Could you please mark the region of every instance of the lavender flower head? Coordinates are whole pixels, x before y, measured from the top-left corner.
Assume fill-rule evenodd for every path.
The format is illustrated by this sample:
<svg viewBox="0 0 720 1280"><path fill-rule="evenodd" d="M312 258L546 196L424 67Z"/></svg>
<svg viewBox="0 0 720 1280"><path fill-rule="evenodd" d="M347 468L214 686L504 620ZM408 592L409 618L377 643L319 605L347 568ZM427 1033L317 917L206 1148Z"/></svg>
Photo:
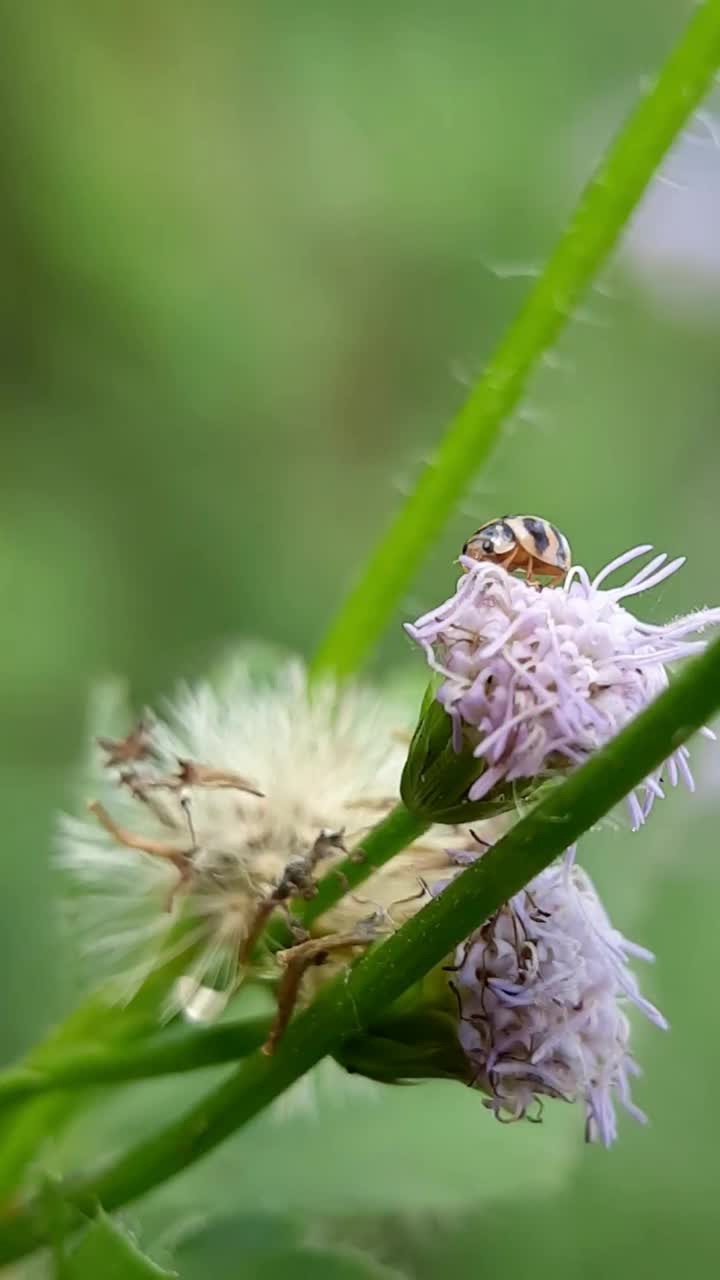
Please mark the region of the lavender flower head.
<svg viewBox="0 0 720 1280"><path fill-rule="evenodd" d="M473 1085L490 1095L485 1103L499 1119L516 1120L526 1117L544 1096L585 1103L587 1139L610 1146L617 1136L614 1096L635 1119L644 1124L646 1117L631 1101L629 1078L640 1073L628 1050L630 1027L622 1005L632 1004L657 1026L666 1030L665 1018L641 994L627 961L632 957L653 960L651 953L625 939L611 924L588 876L568 858L545 870L457 949L453 982L460 1006L459 1038L474 1071Z"/></svg>
<svg viewBox="0 0 720 1280"><path fill-rule="evenodd" d="M593 580L581 566L570 570L561 586L538 588L495 565L460 557L465 571L452 598L405 629L425 651L430 668L442 678L436 699L452 718L456 751L469 740L481 771L468 792L469 801L478 801L514 780L550 778L580 764L608 741L668 686L667 665L703 650L706 642L697 636L707 627L720 625L720 609L704 609L657 626L641 622L622 605L625 599L654 588L679 569L685 560L656 555L622 586L607 589L605 582L614 571L653 550L642 545L612 560ZM681 746L628 800L634 830L644 822L656 798L662 797L663 772L674 786L680 777L693 789L687 747Z"/></svg>

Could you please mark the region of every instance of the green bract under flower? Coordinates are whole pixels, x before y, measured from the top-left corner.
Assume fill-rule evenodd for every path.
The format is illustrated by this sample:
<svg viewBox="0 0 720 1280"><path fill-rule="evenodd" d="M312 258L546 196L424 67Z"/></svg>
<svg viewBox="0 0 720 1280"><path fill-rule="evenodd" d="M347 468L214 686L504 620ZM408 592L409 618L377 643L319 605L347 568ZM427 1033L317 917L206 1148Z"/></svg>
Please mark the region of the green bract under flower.
<svg viewBox="0 0 720 1280"><path fill-rule="evenodd" d="M455 824L486 820L515 810L537 793L539 784L531 779L516 780L505 785L498 785L484 799L473 801L469 797L472 787L483 774L483 762L478 760L473 736L457 728L437 699L437 682L432 682L426 694L401 779L401 795L404 803L410 811L429 822Z"/></svg>

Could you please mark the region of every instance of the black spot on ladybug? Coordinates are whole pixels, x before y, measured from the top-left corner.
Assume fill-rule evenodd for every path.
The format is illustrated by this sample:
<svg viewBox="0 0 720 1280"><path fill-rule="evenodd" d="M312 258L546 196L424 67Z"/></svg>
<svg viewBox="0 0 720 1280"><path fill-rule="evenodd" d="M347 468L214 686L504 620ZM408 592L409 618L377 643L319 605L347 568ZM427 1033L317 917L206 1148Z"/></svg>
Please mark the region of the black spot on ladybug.
<svg viewBox="0 0 720 1280"><path fill-rule="evenodd" d="M550 525L551 530L555 536L557 542L556 551L556 557L557 561L560 565L564 565L567 560L566 546L564 537L560 533L556 526Z"/></svg>
<svg viewBox="0 0 720 1280"><path fill-rule="evenodd" d="M544 523L539 519L532 517L526 517L522 519L525 528L531 536L538 551L542 556L549 546L549 539L547 535Z"/></svg>

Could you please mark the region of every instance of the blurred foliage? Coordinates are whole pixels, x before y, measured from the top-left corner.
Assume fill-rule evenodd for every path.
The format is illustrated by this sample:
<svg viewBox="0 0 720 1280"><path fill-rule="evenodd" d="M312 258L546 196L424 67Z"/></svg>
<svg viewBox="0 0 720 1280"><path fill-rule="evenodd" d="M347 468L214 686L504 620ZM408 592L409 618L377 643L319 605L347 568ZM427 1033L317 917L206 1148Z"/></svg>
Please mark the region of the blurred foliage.
<svg viewBox="0 0 720 1280"><path fill-rule="evenodd" d="M135 1241L108 1218L102 1214L84 1230L78 1242L58 1266L57 1280L97 1280L101 1276L106 1280L172 1280L177 1273L162 1269L140 1252Z"/></svg>
<svg viewBox="0 0 720 1280"><path fill-rule="evenodd" d="M687 16L687 0L476 4L291 2L60 0L11 6L5 15L0 84L4 179L0 216L3 449L0 551L4 822L1 1053L12 1060L75 999L67 946L56 926L57 877L49 871L54 811L70 802L90 684L102 676L125 673L138 705L209 667L236 641L260 638L309 653L363 557L507 322L613 128ZM674 796L639 837L607 827L587 841L588 857L620 926L658 951L652 992L674 1025L669 1037L641 1028L637 1053L647 1072L637 1096L653 1117L648 1131L626 1125L611 1155L580 1146L580 1117L558 1105L542 1127L498 1127L473 1096L446 1084L345 1095L339 1107L323 1083L317 1112L264 1119L131 1213L149 1243L220 1214L236 1232L215 1242L215 1263L200 1264L191 1233L176 1248L182 1275L362 1276L366 1256L419 1280L496 1274L670 1276L713 1250L718 1155L712 1118L720 1052L720 1028L708 1011L719 887L714 859L718 765L699 746L701 797ZM468 529L503 510L538 510L560 524L590 569L641 540L690 556L688 568L639 609L650 618L718 599L717 510L720 309L709 278L701 297L661 258L644 274L628 248L570 330L401 611L409 617L450 587L453 558ZM129 1091L50 1155L62 1165L144 1130L149 1114L171 1113L207 1081L186 1080ZM669 222L693 202L693 183L661 189ZM375 666L413 662L397 626ZM273 1246L261 1263L250 1262L253 1228ZM703 163L720 167L720 154L707 137ZM310 1248L301 1270L296 1241Z"/></svg>

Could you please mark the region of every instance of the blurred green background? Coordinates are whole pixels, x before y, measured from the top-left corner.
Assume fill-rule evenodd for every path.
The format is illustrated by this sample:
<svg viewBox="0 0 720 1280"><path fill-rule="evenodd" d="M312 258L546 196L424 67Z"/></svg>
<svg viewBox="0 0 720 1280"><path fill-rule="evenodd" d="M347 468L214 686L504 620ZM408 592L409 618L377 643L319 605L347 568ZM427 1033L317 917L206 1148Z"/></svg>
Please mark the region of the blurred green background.
<svg viewBox="0 0 720 1280"><path fill-rule="evenodd" d="M202 671L235 641L259 636L309 655L360 564L517 307L605 143L693 8L684 0L475 3L208 0L57 0L8 7L4 16L0 112L4 178L0 215L3 455L0 530L3 863L0 1050L12 1061L74 1000L56 917L58 884L49 871L54 811L70 800L90 683L123 672L139 705ZM337 1095L337 1081L321 1080L319 1109L264 1120L127 1216L184 1277L291 1276L353 1280L358 1250L377 1258L377 1276L599 1276L668 1277L716 1256L720 1034L715 987L715 937L720 894L716 857L718 755L696 746L701 794L672 796L638 837L609 827L587 838L585 856L620 927L659 953L647 986L673 1024L670 1036L638 1027L637 1051L647 1073L635 1092L653 1120L646 1131L624 1123L613 1153L582 1147L582 1116L557 1105L541 1128L496 1126L475 1097L449 1085ZM453 581L450 563L468 530L502 510L535 510L559 523L590 570L639 541L690 556L686 571L637 607L648 619L718 599L720 196L712 203L720 156L707 116L695 122L644 206L619 256L533 384L528 399L400 610L375 667L417 662L398 624L438 599ZM108 1144L194 1094L198 1080L138 1089L103 1119Z"/></svg>

